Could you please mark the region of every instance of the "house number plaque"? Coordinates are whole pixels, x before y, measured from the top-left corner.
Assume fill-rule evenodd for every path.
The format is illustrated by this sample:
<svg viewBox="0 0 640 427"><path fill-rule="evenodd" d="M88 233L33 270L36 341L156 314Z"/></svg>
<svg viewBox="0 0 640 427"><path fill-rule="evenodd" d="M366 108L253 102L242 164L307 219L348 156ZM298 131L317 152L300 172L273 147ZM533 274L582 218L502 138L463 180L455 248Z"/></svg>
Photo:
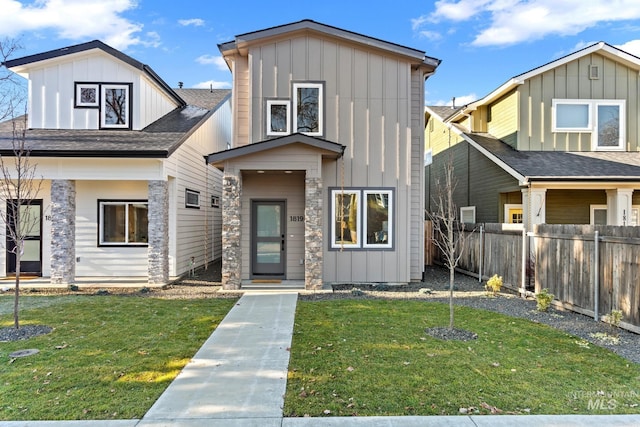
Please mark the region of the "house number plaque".
<svg viewBox="0 0 640 427"><path fill-rule="evenodd" d="M289 217L290 222L304 222L304 216L300 215L294 215Z"/></svg>

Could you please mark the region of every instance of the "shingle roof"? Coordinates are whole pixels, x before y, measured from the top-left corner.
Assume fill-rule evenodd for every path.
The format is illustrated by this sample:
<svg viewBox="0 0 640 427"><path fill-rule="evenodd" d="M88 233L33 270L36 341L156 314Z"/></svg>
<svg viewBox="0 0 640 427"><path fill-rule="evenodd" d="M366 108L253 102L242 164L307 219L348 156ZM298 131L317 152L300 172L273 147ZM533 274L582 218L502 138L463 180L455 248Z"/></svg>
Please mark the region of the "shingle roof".
<svg viewBox="0 0 640 427"><path fill-rule="evenodd" d="M174 89L175 92L190 105L197 106L209 110L213 109L217 106L227 97L231 94L231 89Z"/></svg>
<svg viewBox="0 0 640 427"><path fill-rule="evenodd" d="M140 131L116 130L73 130L51 129L30 129L26 131L26 138L25 145L30 151L30 156L57 157L138 157L165 158L171 155L213 111L194 106L186 106L175 110ZM12 128L4 122L0 127L0 155L13 155L13 134L11 130L1 130L7 127Z"/></svg>
<svg viewBox="0 0 640 427"><path fill-rule="evenodd" d="M640 180L640 152L572 152L550 151L519 151L489 134L483 133L464 133L465 138L470 139L529 180Z"/></svg>
<svg viewBox="0 0 640 427"><path fill-rule="evenodd" d="M438 116L442 121L446 121L449 117L460 111L463 107L440 106L429 106L426 108Z"/></svg>

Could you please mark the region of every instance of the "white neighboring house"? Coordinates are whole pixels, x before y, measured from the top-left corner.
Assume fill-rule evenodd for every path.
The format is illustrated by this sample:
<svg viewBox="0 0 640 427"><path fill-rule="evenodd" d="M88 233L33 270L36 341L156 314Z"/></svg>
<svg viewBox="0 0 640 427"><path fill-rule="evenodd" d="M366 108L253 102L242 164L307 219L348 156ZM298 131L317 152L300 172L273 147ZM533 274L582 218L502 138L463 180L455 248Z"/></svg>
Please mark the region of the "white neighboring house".
<svg viewBox="0 0 640 427"><path fill-rule="evenodd" d="M30 161L37 163L37 175L44 179L42 191L33 205L40 215L40 227L29 240L21 265L21 272L50 278L52 284L72 284L77 280L101 277L147 277L150 284L163 284L189 270L221 257L221 172L205 163L204 155L226 148L231 139L231 90L172 89L150 67L96 40L87 43L8 61L4 65L12 71L28 79L29 94L26 145L30 152ZM5 250L6 230L0 230L0 276L10 276L15 270L15 256ZM11 126L0 124L0 155L7 159L13 155ZM4 212L8 203L1 199L0 208Z"/></svg>

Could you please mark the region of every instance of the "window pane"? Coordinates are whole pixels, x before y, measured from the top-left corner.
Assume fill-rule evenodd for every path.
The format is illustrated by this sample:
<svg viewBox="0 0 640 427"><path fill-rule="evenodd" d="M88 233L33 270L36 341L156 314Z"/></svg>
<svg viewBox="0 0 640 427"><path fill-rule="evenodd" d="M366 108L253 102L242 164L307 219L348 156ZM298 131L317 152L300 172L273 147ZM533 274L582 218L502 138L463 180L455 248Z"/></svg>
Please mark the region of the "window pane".
<svg viewBox="0 0 640 427"><path fill-rule="evenodd" d="M23 236L40 236L40 221L41 223L40 214L41 205L20 205L20 221L21 225L20 230L20 234Z"/></svg>
<svg viewBox="0 0 640 427"><path fill-rule="evenodd" d="M41 249L40 251L41 240L25 240L23 250L24 248L23 254L20 261L40 261L41 257L40 256Z"/></svg>
<svg viewBox="0 0 640 427"><path fill-rule="evenodd" d="M108 243L125 243L125 205L105 205L103 207L103 242Z"/></svg>
<svg viewBox="0 0 640 427"><path fill-rule="evenodd" d="M367 208L366 216L367 218L366 233L367 244L387 244L389 241L388 237L389 215L389 193L370 193L366 194Z"/></svg>
<svg viewBox="0 0 640 427"><path fill-rule="evenodd" d="M127 125L127 94L128 90L124 88L106 88L104 94L105 94L104 107L104 125Z"/></svg>
<svg viewBox="0 0 640 427"><path fill-rule="evenodd" d="M334 229L335 234L333 239L334 245L340 245L344 244L353 245L358 245L358 195L354 193L340 193L335 193L335 212Z"/></svg>
<svg viewBox="0 0 640 427"><path fill-rule="evenodd" d="M129 206L128 243L148 243L148 204L131 204Z"/></svg>
<svg viewBox="0 0 640 427"><path fill-rule="evenodd" d="M607 225L607 210L605 209L594 209L593 213L594 219L594 225Z"/></svg>
<svg viewBox="0 0 640 427"><path fill-rule="evenodd" d="M587 129L589 126L589 106L586 104L556 104L556 128L582 128Z"/></svg>
<svg viewBox="0 0 640 427"><path fill-rule="evenodd" d="M270 128L271 132L287 132L287 112L288 106L281 104L271 104L270 107Z"/></svg>
<svg viewBox="0 0 640 427"><path fill-rule="evenodd" d="M319 132L319 96L320 90L316 87L297 87L297 132L314 133Z"/></svg>
<svg viewBox="0 0 640 427"><path fill-rule="evenodd" d="M598 141L597 143L599 147L616 147L620 145L620 107L615 105L600 105L597 107L598 121Z"/></svg>
<svg viewBox="0 0 640 427"><path fill-rule="evenodd" d="M281 246L279 242L257 242L257 259L258 263L265 264L279 264L281 256Z"/></svg>
<svg viewBox="0 0 640 427"><path fill-rule="evenodd" d="M262 237L278 237L282 234L280 221L281 217L280 209L280 205L259 205L257 208L257 236Z"/></svg>

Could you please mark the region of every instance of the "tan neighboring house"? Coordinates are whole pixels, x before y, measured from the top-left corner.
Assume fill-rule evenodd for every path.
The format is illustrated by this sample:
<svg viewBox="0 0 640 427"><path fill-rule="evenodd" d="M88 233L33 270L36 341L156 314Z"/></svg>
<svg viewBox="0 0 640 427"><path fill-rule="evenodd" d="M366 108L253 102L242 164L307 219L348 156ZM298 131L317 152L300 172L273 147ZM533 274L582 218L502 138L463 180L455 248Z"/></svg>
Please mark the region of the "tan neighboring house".
<svg viewBox="0 0 640 427"><path fill-rule="evenodd" d="M601 42L512 78L482 99L462 107L427 107L425 136L427 155L433 162L425 168L427 183L427 208L432 210L436 179L444 163L452 160L459 183L454 196L464 222L523 223L530 231L533 224L584 224L639 225L640 191L640 58Z"/></svg>
<svg viewBox="0 0 640 427"><path fill-rule="evenodd" d="M230 91L172 89L148 66L98 41L73 46L9 61L4 66L29 80L26 144L38 175L43 178L42 191L29 207L37 224L26 241L21 266L22 273L50 278L51 283L68 284L108 277L142 278L152 284L162 284L194 268L221 257L222 251L220 238L222 216L220 206L222 174L203 160L205 155L225 147L231 140L231 114ZM5 249L6 230L0 230L0 276L11 276L15 271L15 256ZM13 156L11 127L6 122L0 129L0 153L7 162ZM4 212L8 205L3 199L0 210Z"/></svg>
<svg viewBox="0 0 640 427"><path fill-rule="evenodd" d="M222 274L224 288L235 289L256 282L296 283L312 290L338 282L407 282L421 279L424 268L423 245L424 191L424 83L440 62L427 56L425 52L308 20L298 22L239 35L218 46L233 75L233 139L230 149L211 153L207 161L224 172L222 197L223 217L223 245Z"/></svg>

